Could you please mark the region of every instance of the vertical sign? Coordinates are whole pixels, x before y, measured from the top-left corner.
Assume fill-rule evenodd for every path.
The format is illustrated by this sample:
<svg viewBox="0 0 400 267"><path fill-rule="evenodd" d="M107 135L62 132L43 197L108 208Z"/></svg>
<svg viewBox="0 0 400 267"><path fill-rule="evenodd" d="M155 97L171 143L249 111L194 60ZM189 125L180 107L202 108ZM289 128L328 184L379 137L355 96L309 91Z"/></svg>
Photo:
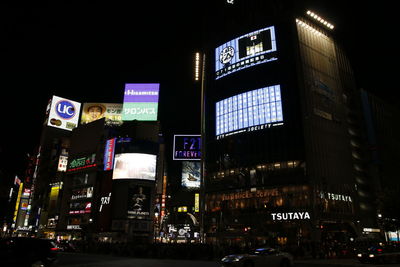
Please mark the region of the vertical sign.
<svg viewBox="0 0 400 267"><path fill-rule="evenodd" d="M14 224L15 223L17 219L19 206L22 194L23 187L23 183L20 183L17 197L15 208L13 219Z"/></svg>
<svg viewBox="0 0 400 267"><path fill-rule="evenodd" d="M113 169L114 161L114 155L116 138L112 138L112 139L107 140L105 148L104 159L104 171L112 170Z"/></svg>
<svg viewBox="0 0 400 267"><path fill-rule="evenodd" d="M199 193L195 193L195 201L194 210L195 212L199 212L200 210L199 206L200 206L199 202L200 204L199 197Z"/></svg>

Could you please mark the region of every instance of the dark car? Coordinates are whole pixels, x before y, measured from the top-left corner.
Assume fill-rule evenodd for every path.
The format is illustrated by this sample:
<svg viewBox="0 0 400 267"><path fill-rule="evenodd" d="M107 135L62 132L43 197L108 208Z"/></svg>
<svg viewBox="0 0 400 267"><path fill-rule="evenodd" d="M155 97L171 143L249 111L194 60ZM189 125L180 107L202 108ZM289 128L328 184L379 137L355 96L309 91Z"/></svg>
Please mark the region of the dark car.
<svg viewBox="0 0 400 267"><path fill-rule="evenodd" d="M241 266L248 267L266 266L275 267L289 267L293 266L293 258L291 254L272 248L258 248L246 254L238 254L228 255L221 259L221 263L223 267L232 267L237 266L243 267Z"/></svg>
<svg viewBox="0 0 400 267"><path fill-rule="evenodd" d="M366 248L368 249L361 250L357 252L357 257L361 263L400 263L400 250L398 247L390 245L376 245Z"/></svg>
<svg viewBox="0 0 400 267"><path fill-rule="evenodd" d="M57 254L58 248L53 241L45 239L30 238L20 237L11 237L13 238L0 239L0 266L25 266L33 267L40 266L46 267L53 266L57 258Z"/></svg>

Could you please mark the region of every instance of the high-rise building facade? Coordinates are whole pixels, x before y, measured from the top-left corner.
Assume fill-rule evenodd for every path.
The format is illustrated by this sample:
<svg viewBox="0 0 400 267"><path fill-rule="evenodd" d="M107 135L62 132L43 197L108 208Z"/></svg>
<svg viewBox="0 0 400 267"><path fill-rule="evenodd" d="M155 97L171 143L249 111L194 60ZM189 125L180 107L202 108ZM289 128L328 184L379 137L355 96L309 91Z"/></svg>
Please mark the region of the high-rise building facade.
<svg viewBox="0 0 400 267"><path fill-rule="evenodd" d="M219 28L229 29L209 48L207 55L206 76L204 90L205 97L204 158L204 202L203 233L207 243L248 246L271 244L286 246L293 244L328 245L333 242L346 242L360 234L360 228L375 227L375 210L372 204L373 195L368 185L370 179L366 173L363 145L364 139L361 120L361 107L349 61L334 36L334 25L311 11L296 12L292 9L282 10L275 4L262 16L264 6L260 4L259 9L237 24L234 19ZM229 7L232 16L247 10Z"/></svg>

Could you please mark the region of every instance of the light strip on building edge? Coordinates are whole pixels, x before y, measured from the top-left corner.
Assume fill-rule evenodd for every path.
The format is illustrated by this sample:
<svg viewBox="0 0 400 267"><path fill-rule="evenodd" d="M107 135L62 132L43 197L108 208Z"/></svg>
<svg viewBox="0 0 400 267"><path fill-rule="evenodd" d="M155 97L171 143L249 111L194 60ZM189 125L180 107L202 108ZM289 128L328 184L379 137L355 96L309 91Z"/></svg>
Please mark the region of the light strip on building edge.
<svg viewBox="0 0 400 267"><path fill-rule="evenodd" d="M334 29L334 25L333 25L322 18L313 12L309 10L307 11L307 15L308 15L322 24L329 29L333 30Z"/></svg>
<svg viewBox="0 0 400 267"><path fill-rule="evenodd" d="M327 36L306 23L298 19L296 19L296 23L303 27L304 28L305 28L311 32L319 36Z"/></svg>

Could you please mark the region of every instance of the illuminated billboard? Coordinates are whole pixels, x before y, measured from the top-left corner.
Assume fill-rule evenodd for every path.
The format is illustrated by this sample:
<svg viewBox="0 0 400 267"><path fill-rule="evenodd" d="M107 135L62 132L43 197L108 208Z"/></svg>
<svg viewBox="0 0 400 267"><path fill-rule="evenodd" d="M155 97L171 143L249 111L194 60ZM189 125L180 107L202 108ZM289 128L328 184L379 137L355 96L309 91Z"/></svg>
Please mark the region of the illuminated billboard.
<svg viewBox="0 0 400 267"><path fill-rule="evenodd" d="M239 133L265 129L274 126L283 125L283 117L280 85L275 85L273 86L265 87L243 93L227 98L216 103L216 133L217 139L230 135Z"/></svg>
<svg viewBox="0 0 400 267"><path fill-rule="evenodd" d="M47 125L53 127L66 130L72 131L77 125L79 120L80 108L81 104L77 102L56 96L52 97Z"/></svg>
<svg viewBox="0 0 400 267"><path fill-rule="evenodd" d="M149 154L135 153L124 153L122 154L116 154L114 160L114 168L113 175L112 179L139 179L150 180L154 181L156 174L156 155Z"/></svg>
<svg viewBox="0 0 400 267"><path fill-rule="evenodd" d="M132 83L129 84L125 84L124 99L123 105L122 120L125 121L137 120L142 121L156 121L157 119L158 108L159 90L159 83L146 83L144 84Z"/></svg>
<svg viewBox="0 0 400 267"><path fill-rule="evenodd" d="M123 105L118 103L84 103L83 105L80 124L86 124L97 120L105 117L105 125L110 126L118 126L122 124L122 113Z"/></svg>
<svg viewBox="0 0 400 267"><path fill-rule="evenodd" d="M216 80L237 71L243 69L266 62L277 60L277 51L274 26L271 26L243 35L224 44L216 48L215 53L215 70Z"/></svg>
<svg viewBox="0 0 400 267"><path fill-rule="evenodd" d="M199 189L200 187L200 169L201 165L200 162L196 161L183 161L182 164L182 186L188 189Z"/></svg>
<svg viewBox="0 0 400 267"><path fill-rule="evenodd" d="M201 135L174 135L173 154L173 160L201 160Z"/></svg>
<svg viewBox="0 0 400 267"><path fill-rule="evenodd" d="M151 197L151 189L152 188L138 185L136 185L128 189L128 204L127 215L128 219L147 219L150 217Z"/></svg>

